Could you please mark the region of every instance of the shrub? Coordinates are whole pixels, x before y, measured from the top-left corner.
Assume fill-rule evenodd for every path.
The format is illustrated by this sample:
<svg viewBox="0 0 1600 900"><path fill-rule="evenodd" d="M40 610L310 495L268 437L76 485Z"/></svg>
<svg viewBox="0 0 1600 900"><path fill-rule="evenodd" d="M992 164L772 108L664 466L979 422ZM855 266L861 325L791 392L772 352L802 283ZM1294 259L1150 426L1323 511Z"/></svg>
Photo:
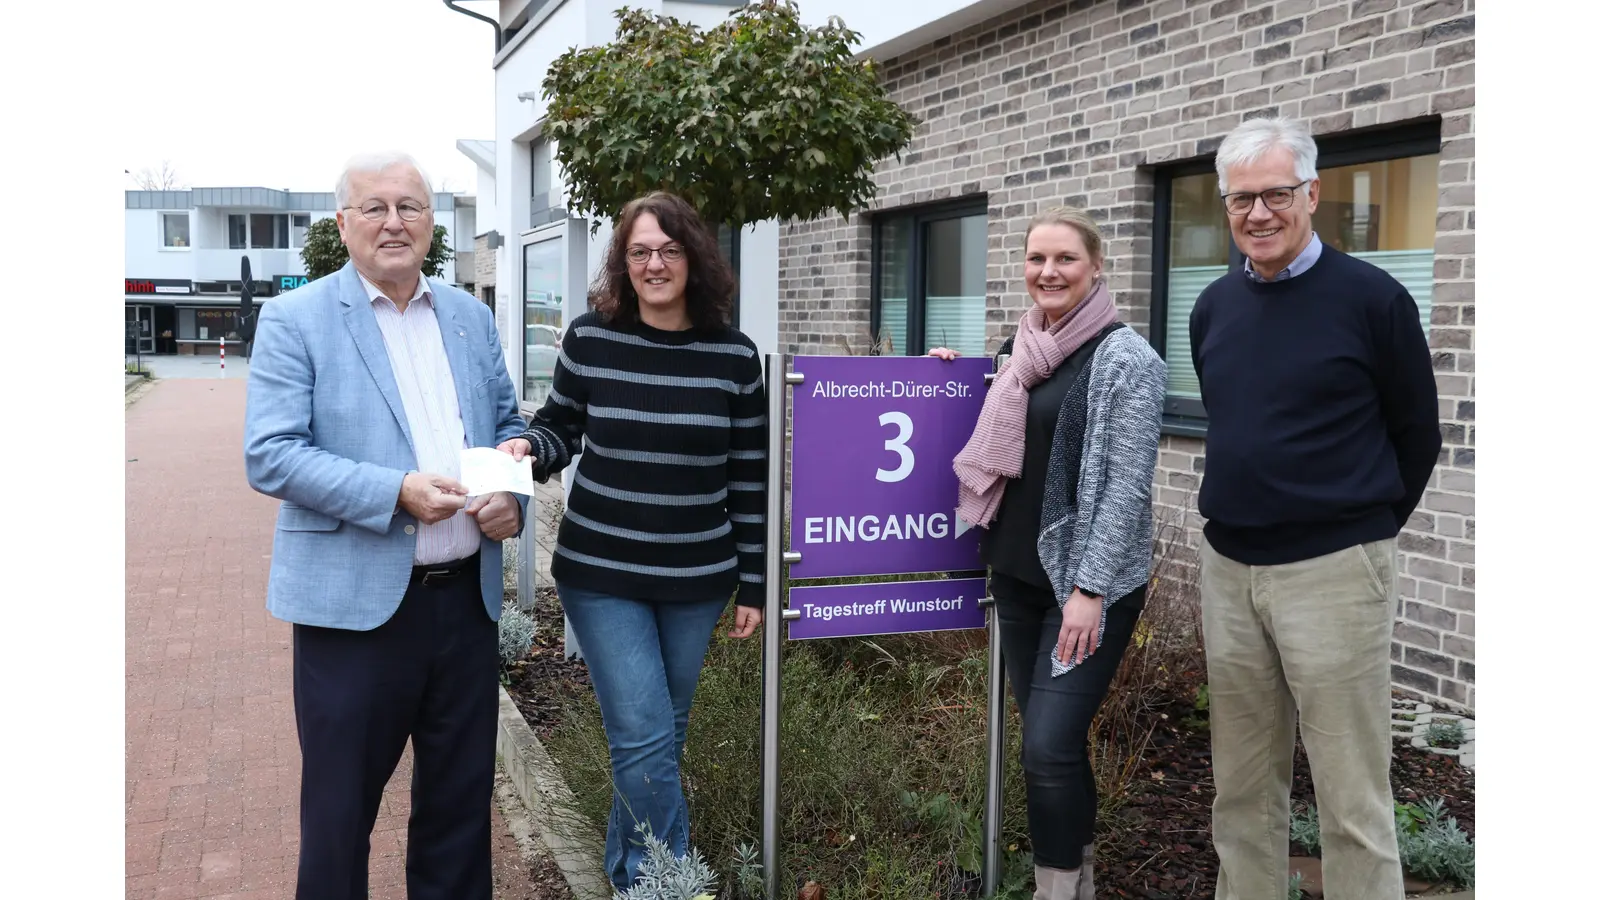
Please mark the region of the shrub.
<svg viewBox="0 0 1600 900"><path fill-rule="evenodd" d="M506 603L503 607L498 629L499 645L499 653L503 667L507 667L523 658L531 647L535 626L533 618L523 612L513 603Z"/></svg>
<svg viewBox="0 0 1600 900"><path fill-rule="evenodd" d="M1475 879L1475 848L1471 840L1454 817L1447 817L1443 799L1433 798L1419 805L1396 803L1395 816L1400 862L1405 873L1433 882L1449 882L1462 887L1472 887ZM1291 840L1315 855L1321 848L1316 806L1309 806L1303 811L1296 811L1291 818L1290 831Z"/></svg>
<svg viewBox="0 0 1600 900"><path fill-rule="evenodd" d="M1409 873L1429 881L1448 881L1463 887L1473 887L1475 879L1475 849L1470 837L1463 831L1454 817L1446 817L1444 803L1438 797L1422 803L1420 821L1407 828L1399 829L1399 849L1402 866Z"/></svg>
<svg viewBox="0 0 1600 900"><path fill-rule="evenodd" d="M636 827L647 844L647 854L641 866L641 874L628 890L616 894L617 900L714 900L716 885L715 873L705 862L699 851L692 846L684 856L675 856L665 842L651 834L648 825L641 824Z"/></svg>
<svg viewBox="0 0 1600 900"><path fill-rule="evenodd" d="M980 630L785 643L780 786L783 871L777 881L790 886L801 873L839 895L909 900L957 896L977 889L986 744L987 639ZM682 767L694 843L712 859L731 860L737 900L758 895L741 887L762 877L752 844L760 839L760 643L728 639L724 622L711 643L698 687ZM1163 524L1161 550L1176 559L1158 560L1141 623L1090 737L1104 816L1115 808L1135 775L1157 711L1192 692L1204 674L1198 598L1175 525ZM612 798L607 742L592 691L583 690L566 699L561 727L546 742L578 800L569 836L598 845ZM1002 846L1007 852L1001 896L1028 896L1024 885L1031 875L1020 753L1020 722L1013 702L1007 701Z"/></svg>
<svg viewBox="0 0 1600 900"><path fill-rule="evenodd" d="M1465 741L1465 728L1459 720L1451 719L1431 722L1426 729L1425 738L1429 746L1440 748L1459 748Z"/></svg>
<svg viewBox="0 0 1600 900"><path fill-rule="evenodd" d="M1290 825L1290 836L1291 842L1303 848L1311 855L1317 855L1320 851L1320 828L1317 811L1315 805L1308 805L1301 809L1297 809L1291 814Z"/></svg>

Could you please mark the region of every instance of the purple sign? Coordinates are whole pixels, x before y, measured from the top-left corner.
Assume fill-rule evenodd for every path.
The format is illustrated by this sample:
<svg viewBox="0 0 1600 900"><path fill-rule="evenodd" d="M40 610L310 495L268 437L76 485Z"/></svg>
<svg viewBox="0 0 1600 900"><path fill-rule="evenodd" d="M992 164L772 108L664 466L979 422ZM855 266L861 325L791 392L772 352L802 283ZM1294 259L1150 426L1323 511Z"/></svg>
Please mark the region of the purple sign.
<svg viewBox="0 0 1600 900"><path fill-rule="evenodd" d="M789 569L792 578L924 573L983 569L977 532L955 518L958 485L951 461L971 437L986 391L984 377L992 368L987 358L963 358L947 362L933 358L804 356L793 358L792 370L805 376L793 389L792 488L789 549L802 555Z"/></svg>
<svg viewBox="0 0 1600 900"><path fill-rule="evenodd" d="M789 593L788 608L800 612L800 618L790 621L788 635L793 640L985 628L985 613L979 602L986 594L985 578L964 579L802 587L792 588Z"/></svg>

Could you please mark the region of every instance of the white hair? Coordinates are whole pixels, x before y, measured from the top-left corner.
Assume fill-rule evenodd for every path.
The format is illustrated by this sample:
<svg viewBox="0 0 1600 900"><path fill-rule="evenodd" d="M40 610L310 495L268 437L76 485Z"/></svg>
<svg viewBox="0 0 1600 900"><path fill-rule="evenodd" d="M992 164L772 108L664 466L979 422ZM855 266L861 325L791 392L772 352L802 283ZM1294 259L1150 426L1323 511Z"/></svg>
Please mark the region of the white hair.
<svg viewBox="0 0 1600 900"><path fill-rule="evenodd" d="M351 186L351 176L356 173L380 173L394 166L408 166L417 172L427 192L427 197L415 199L424 200L431 205L433 201L433 190L427 174L411 155L397 151L359 153L347 161L335 187L335 198L337 206L342 209L348 205Z"/></svg>
<svg viewBox="0 0 1600 900"><path fill-rule="evenodd" d="M1317 178L1317 148L1309 128L1299 120L1277 117L1262 117L1245 121L1228 134L1217 150L1215 164L1221 193L1228 193L1228 170L1234 167L1253 164L1274 148L1281 147L1289 149L1293 155L1296 179L1309 181Z"/></svg>

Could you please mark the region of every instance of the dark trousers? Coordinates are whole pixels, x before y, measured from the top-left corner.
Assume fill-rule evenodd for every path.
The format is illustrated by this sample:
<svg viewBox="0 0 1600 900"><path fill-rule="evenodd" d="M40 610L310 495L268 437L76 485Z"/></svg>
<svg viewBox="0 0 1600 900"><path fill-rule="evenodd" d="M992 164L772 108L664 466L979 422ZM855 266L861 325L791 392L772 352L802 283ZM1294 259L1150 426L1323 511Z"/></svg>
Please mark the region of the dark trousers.
<svg viewBox="0 0 1600 900"><path fill-rule="evenodd" d="M366 632L295 625L293 633L294 699L302 758L301 823L297 900L367 900L370 838L383 792L410 738L414 750L407 846L407 895L412 900L489 900L492 891L490 810L492 802L498 705L498 631L483 609L478 556L474 556L448 577L414 575L397 612L380 627Z"/></svg>
<svg viewBox="0 0 1600 900"><path fill-rule="evenodd" d="M1144 588L1114 603L1109 610L1103 640L1088 659L1060 677L1052 677L1051 656L1055 653L1063 617L1053 592L996 572L991 575L990 589L997 602L1004 667L1022 716L1022 765L1025 777L1028 824L1036 865L1069 870L1081 867L1084 847L1093 841L1098 797L1089 755L1088 730L1122 659L1143 605Z"/></svg>

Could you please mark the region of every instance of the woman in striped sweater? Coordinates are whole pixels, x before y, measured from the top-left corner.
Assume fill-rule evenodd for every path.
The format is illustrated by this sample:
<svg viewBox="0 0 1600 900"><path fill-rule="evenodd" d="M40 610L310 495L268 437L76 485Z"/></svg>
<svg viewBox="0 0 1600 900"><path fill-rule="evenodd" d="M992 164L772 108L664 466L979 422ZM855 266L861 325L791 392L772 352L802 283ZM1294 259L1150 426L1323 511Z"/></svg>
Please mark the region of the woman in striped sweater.
<svg viewBox="0 0 1600 900"><path fill-rule="evenodd" d="M603 863L617 889L629 888L645 855L640 824L682 855L688 848L688 821L679 768L691 703L709 640L732 596L737 610L730 636L744 638L755 634L762 621L767 434L762 368L754 343L728 324L737 281L693 207L677 196L658 191L630 202L618 217L605 263L590 293L593 311L575 319L562 343L550 395L524 434L499 448L531 462L541 483L581 453L551 567L559 597L584 653L607 731L615 789Z"/></svg>

